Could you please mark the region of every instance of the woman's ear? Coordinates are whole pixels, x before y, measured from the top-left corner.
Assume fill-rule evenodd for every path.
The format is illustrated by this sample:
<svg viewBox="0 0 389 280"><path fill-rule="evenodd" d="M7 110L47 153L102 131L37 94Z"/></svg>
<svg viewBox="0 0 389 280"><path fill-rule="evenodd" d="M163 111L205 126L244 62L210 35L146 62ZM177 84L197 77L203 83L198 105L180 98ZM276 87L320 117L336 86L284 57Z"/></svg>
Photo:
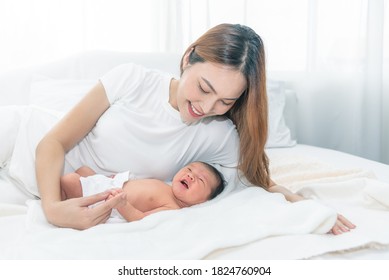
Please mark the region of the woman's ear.
<svg viewBox="0 0 389 280"><path fill-rule="evenodd" d="M182 66L184 70L187 66L189 66L190 62L189 64L189 58L194 49L195 48L191 48L184 56L183 60L183 64Z"/></svg>

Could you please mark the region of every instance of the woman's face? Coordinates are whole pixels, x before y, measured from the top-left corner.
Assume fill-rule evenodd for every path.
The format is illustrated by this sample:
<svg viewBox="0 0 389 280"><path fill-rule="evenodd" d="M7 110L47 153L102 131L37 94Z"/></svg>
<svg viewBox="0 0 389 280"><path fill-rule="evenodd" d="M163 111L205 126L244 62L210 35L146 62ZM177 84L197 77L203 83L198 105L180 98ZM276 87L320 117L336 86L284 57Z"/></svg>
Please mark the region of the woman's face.
<svg viewBox="0 0 389 280"><path fill-rule="evenodd" d="M206 117L225 114L235 103L247 87L245 78L242 73L220 64L216 64L205 62L192 65L184 63L184 70L180 80L176 81L177 85L171 94L170 104L179 111L183 121L189 124L194 123Z"/></svg>

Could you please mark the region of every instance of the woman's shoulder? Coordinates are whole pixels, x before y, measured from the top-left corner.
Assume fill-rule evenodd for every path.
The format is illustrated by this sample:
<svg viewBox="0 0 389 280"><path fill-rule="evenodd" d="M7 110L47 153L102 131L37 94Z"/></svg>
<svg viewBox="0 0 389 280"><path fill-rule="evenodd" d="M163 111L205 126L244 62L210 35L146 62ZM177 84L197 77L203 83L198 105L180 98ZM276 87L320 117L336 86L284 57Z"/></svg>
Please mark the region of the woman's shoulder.
<svg viewBox="0 0 389 280"><path fill-rule="evenodd" d="M224 116L217 116L209 118L203 120L201 130L203 130L203 135L205 135L207 141L218 143L236 143L239 139L238 133L235 124L228 118Z"/></svg>
<svg viewBox="0 0 389 280"><path fill-rule="evenodd" d="M167 79L165 73L136 64L132 63L125 63L117 66L104 75L100 80L104 87L110 103L111 103L126 96L126 98L132 99L142 95L148 95L143 91L154 90L159 87L164 85Z"/></svg>
<svg viewBox="0 0 389 280"><path fill-rule="evenodd" d="M225 116L214 116L212 117L206 118L201 121L202 124L209 129L213 130L222 131L227 131L236 130L235 124L232 121L232 120Z"/></svg>
<svg viewBox="0 0 389 280"><path fill-rule="evenodd" d="M236 166L238 159L239 136L236 128L233 122L229 118L222 116L218 116L203 121L204 126L200 129L203 129L202 133L198 133L204 136L196 138L196 141L205 152L200 159L205 161L214 163L225 166Z"/></svg>
<svg viewBox="0 0 389 280"><path fill-rule="evenodd" d="M131 63L127 63L125 64L121 64L115 67L110 70L100 78L100 80L106 89L114 89L130 87L138 82L143 80L146 74L146 69L139 65Z"/></svg>

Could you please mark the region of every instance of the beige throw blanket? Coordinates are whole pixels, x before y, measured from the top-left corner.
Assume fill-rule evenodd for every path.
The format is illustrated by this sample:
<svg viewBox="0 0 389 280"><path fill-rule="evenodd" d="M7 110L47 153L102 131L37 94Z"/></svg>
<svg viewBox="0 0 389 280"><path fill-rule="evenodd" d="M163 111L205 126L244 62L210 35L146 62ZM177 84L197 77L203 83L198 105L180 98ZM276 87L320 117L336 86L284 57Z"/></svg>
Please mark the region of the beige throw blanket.
<svg viewBox="0 0 389 280"><path fill-rule="evenodd" d="M281 153L270 153L271 173L275 182L286 187L291 190L328 206L346 217L357 225L356 229L344 234L335 236L331 234L320 235L316 234L286 235L262 239L244 246L222 251L217 251L207 257L212 258L298 259L309 258L327 253L335 257L345 252L351 252L366 248L389 250L389 184L376 180L372 172L359 169L341 169L333 167L315 159L292 153Z"/></svg>

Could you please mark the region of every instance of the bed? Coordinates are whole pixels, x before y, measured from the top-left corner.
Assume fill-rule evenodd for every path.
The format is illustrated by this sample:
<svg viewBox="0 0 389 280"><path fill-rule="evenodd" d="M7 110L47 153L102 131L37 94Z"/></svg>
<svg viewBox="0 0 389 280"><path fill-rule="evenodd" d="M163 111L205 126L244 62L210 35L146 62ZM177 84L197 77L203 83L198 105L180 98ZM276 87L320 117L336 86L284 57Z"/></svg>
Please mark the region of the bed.
<svg viewBox="0 0 389 280"><path fill-rule="evenodd" d="M134 223L109 223L81 231L56 227L48 223L43 214L34 180L30 178L33 171L33 147L41 135L96 82L97 78L118 64L132 62L178 75L179 55L167 53L163 54L127 53L95 51L78 54L55 62L2 74L0 78L0 106L17 105L27 105L29 109L18 132L18 141L12 159L0 169L0 259L211 259L215 260L244 259L389 259L389 166L341 152L303 144L296 139L298 124L295 117L298 107L298 96L291 90L286 90L284 81L268 79L270 121L270 132L267 148L273 180L308 198L305 202L289 203L279 194L270 194L257 187L236 188L213 201L185 209L160 212ZM341 213L356 224L357 228L348 233L336 236L327 233L336 219L337 213ZM43 130L34 122L35 117L44 119L47 124Z"/></svg>

